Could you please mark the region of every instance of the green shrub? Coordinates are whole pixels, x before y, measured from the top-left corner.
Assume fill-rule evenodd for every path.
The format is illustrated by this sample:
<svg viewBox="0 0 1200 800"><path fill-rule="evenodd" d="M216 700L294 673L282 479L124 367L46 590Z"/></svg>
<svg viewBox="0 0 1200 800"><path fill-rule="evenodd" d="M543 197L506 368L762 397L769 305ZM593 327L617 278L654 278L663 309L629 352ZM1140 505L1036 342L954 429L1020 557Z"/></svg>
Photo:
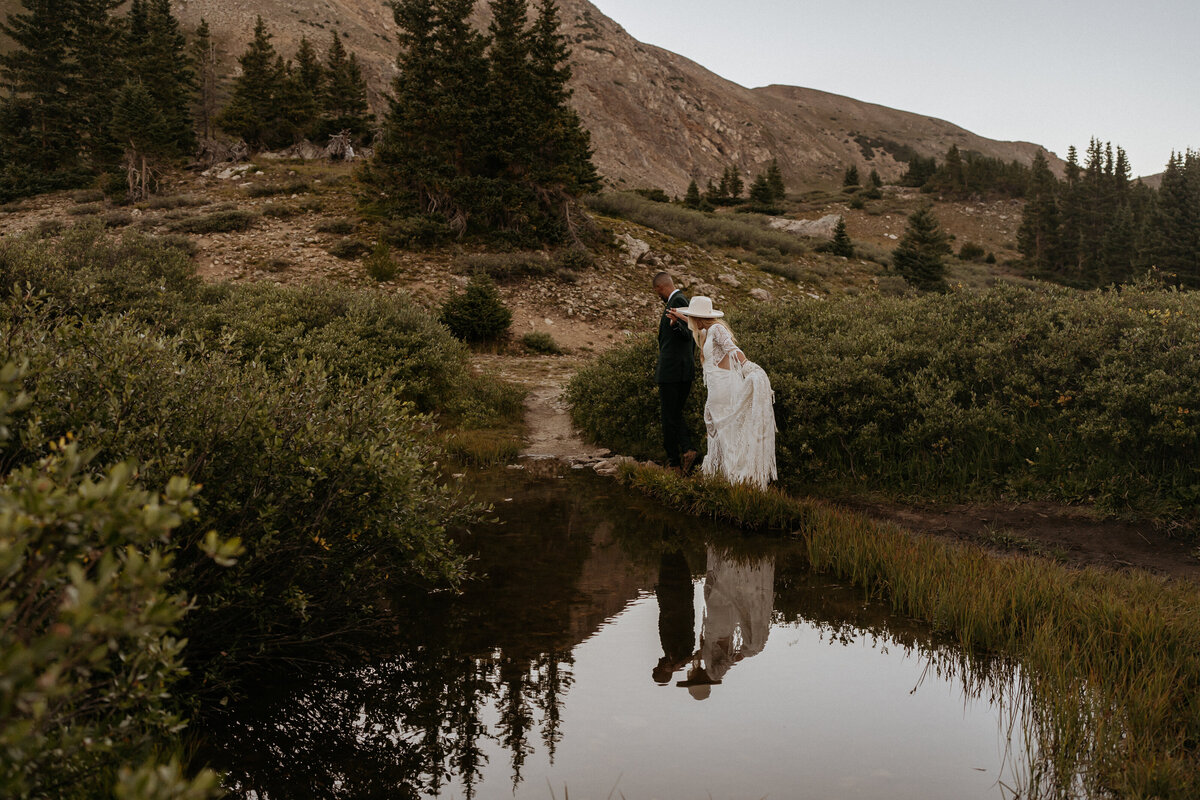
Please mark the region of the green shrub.
<svg viewBox="0 0 1200 800"><path fill-rule="evenodd" d="M654 372L657 361L657 341L651 334L635 336L627 344L610 349L580 369L568 384L565 396L571 407L571 415L577 427L595 440L616 452L642 459L665 461L662 439L660 402ZM701 412L704 400L703 388L698 381L690 393L685 410L685 420L693 437L699 442L704 430Z"/></svg>
<svg viewBox="0 0 1200 800"><path fill-rule="evenodd" d="M251 227L257 218L255 214L249 211L237 209L210 212L205 214L172 221L166 226L170 232L195 234L244 231Z"/></svg>
<svg viewBox="0 0 1200 800"><path fill-rule="evenodd" d="M962 261L983 261L986 253L985 249L976 243L968 241L961 245L958 256Z"/></svg>
<svg viewBox="0 0 1200 800"><path fill-rule="evenodd" d="M169 586L173 531L195 518L194 489L185 479L171 479L163 495L145 491L134 481L134 465L124 462L104 471L93 468L76 444L62 439L34 463L0 474L0 653L0 794L6 797L88 798L111 795L122 765L145 762L170 746L181 726L169 694L174 683L184 674L177 628L190 603L186 593ZM30 376L12 362L0 368L0 446L6 464L13 463L13 432L37 436L37 409L20 385ZM192 790L194 798L213 796L217 777L206 770L189 782L177 774L172 787ZM226 561L238 548L215 537L206 540L212 555Z"/></svg>
<svg viewBox="0 0 1200 800"><path fill-rule="evenodd" d="M203 206L209 204L206 199L193 195L169 195L167 196L155 196L148 198L145 202L137 204L139 208L154 210L170 210L179 208Z"/></svg>
<svg viewBox="0 0 1200 800"><path fill-rule="evenodd" d="M856 210L863 210L866 206L866 198L862 195L856 195L851 197L848 204L849 208Z"/></svg>
<svg viewBox="0 0 1200 800"><path fill-rule="evenodd" d="M562 349L550 334L546 332L528 332L521 339L522 345L531 352L542 354L559 355L563 353Z"/></svg>
<svg viewBox="0 0 1200 800"><path fill-rule="evenodd" d="M300 194L310 192L313 188L309 181L297 178L281 184L253 184L245 189L246 195L252 198L261 198L289 194Z"/></svg>
<svg viewBox="0 0 1200 800"><path fill-rule="evenodd" d="M1044 498L1067 502L1094 502L1107 509L1161 515L1193 523L1200 496L1200 362L1191 355L1200 334L1200 305L1193 295L1136 286L1102 294L999 286L985 291L915 298L868 296L760 310L731 322L746 352L771 375L780 427L777 443L781 477L790 485L890 491L911 496ZM577 425L599 442L632 455L646 455L638 440L651 441L657 418L649 375L653 345L640 341L606 354L578 374L568 389Z"/></svg>
<svg viewBox="0 0 1200 800"><path fill-rule="evenodd" d="M368 246L360 240L350 237L346 237L335 242L327 249L330 254L340 259L347 260L352 260L358 258L369 250Z"/></svg>
<svg viewBox="0 0 1200 800"><path fill-rule="evenodd" d="M432 216L414 216L391 221L383 229L382 238L390 244L400 247L417 247L434 245L452 239L453 232L448 223L440 217Z"/></svg>
<svg viewBox="0 0 1200 800"><path fill-rule="evenodd" d="M105 210L105 205L101 202L96 202L73 206L67 209L67 214L74 216L92 216L102 214Z"/></svg>
<svg viewBox="0 0 1200 800"><path fill-rule="evenodd" d="M112 228L123 227L129 225L133 222L133 216L129 211L123 210L115 210L109 212L103 216L102 221L106 228Z"/></svg>
<svg viewBox="0 0 1200 800"><path fill-rule="evenodd" d="M450 296L441 307L440 320L456 338L469 343L495 342L507 336L511 324L512 316L500 297L493 283L485 278L476 275L469 283L464 292Z"/></svg>
<svg viewBox="0 0 1200 800"><path fill-rule="evenodd" d="M286 219L298 216L304 213L297 205L284 203L266 203L261 206L260 211L263 216L280 219Z"/></svg>
<svg viewBox="0 0 1200 800"><path fill-rule="evenodd" d="M369 611L391 578L441 585L457 580L462 566L445 535L445 526L468 519L471 506L440 484L423 417L397 395L392 381L335 377L319 362L294 356L273 371L261 362L245 362L231 353L204 351L193 354L190 341L153 336L127 318L107 317L95 322L50 324L33 316L25 324L4 326L3 336L30 365L25 385L36 399L44 435L56 439L74 432L104 460L135 459L141 480L154 485L180 474L206 488L195 501L197 518L180 525L172 545L178 585L202 602L184 621L189 662L204 671L221 672L221 664L242 662L362 628L371 619ZM240 539L246 553L230 568L217 568L200 547L211 529ZM39 457L38 442L26 440L6 453L9 460L29 464Z"/></svg>
<svg viewBox="0 0 1200 800"><path fill-rule="evenodd" d="M642 188L634 190L637 194L653 202L660 203L670 203L670 197L660 188Z"/></svg>
<svg viewBox="0 0 1200 800"><path fill-rule="evenodd" d="M469 275L480 275L498 283L505 283L532 277L543 277L554 272L556 268L554 264L537 251L522 251L513 253L483 253L469 255L459 263L459 271Z"/></svg>
<svg viewBox="0 0 1200 800"><path fill-rule="evenodd" d="M592 252L582 247L573 247L558 251L551 260L558 269L565 269L576 273L582 271L594 268L596 260Z"/></svg>
<svg viewBox="0 0 1200 800"><path fill-rule="evenodd" d="M336 219L325 219L318 221L314 228L316 232L321 233L341 235L346 236L352 234L355 228L355 223L351 220L343 218Z"/></svg>
<svg viewBox="0 0 1200 800"><path fill-rule="evenodd" d="M393 280L399 272L398 264L393 258L386 242L379 241L370 255L364 262L364 268L369 277L378 282L384 282Z"/></svg>

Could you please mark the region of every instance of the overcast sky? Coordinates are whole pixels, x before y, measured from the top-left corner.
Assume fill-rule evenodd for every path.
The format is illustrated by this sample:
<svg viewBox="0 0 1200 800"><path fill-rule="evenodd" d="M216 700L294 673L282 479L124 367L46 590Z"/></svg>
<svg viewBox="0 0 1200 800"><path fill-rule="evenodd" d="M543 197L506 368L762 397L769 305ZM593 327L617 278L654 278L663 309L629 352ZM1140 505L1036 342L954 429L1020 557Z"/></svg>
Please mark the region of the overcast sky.
<svg viewBox="0 0 1200 800"><path fill-rule="evenodd" d="M1083 153L1091 136L1125 147L1136 175L1159 173L1173 150L1200 149L1200 0L990 0L681 0L591 0L636 38L682 54L720 75L750 88L775 83L813 88L943 119L991 139L1035 141L1063 157L1072 143Z"/></svg>

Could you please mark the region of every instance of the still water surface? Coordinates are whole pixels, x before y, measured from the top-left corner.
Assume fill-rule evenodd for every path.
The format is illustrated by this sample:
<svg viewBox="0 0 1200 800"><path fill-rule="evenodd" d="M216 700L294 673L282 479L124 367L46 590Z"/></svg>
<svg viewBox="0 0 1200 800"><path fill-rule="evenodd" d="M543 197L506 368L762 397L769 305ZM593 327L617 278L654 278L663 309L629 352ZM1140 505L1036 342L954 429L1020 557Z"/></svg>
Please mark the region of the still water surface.
<svg viewBox="0 0 1200 800"><path fill-rule="evenodd" d="M650 799L869 798L948 800L1009 797L1028 775L1017 669L966 657L932 637L925 626L895 616L851 587L810 572L800 547L793 541L756 537L680 518L604 479L578 473L538 478L510 471L473 476L481 495L494 501L501 522L463 534L482 576L461 595L398 607L396 635L361 663L274 675L244 701L205 723L206 754L227 772L233 796L261 800L305 797L604 798Z"/></svg>

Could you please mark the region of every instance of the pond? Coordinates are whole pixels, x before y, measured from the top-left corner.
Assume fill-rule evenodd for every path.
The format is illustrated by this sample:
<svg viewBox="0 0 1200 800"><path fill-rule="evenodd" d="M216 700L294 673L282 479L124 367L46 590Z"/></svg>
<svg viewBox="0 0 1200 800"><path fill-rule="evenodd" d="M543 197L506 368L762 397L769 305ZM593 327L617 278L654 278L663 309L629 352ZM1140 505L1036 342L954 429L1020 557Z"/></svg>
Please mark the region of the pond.
<svg viewBox="0 0 1200 800"><path fill-rule="evenodd" d="M462 535L480 576L461 593L398 606L396 633L360 663L281 670L202 725L203 756L227 774L231 796L257 800L310 797L573 798L661 798L890 798L1003 798L1027 791L1037 748L1025 730L1028 702L1018 667L965 655L930 634L928 626L890 614L887 606L866 600L860 591L810 571L800 542L753 536L665 511L613 481L577 471L539 476L512 470L471 475L480 495L494 502L499 521Z"/></svg>

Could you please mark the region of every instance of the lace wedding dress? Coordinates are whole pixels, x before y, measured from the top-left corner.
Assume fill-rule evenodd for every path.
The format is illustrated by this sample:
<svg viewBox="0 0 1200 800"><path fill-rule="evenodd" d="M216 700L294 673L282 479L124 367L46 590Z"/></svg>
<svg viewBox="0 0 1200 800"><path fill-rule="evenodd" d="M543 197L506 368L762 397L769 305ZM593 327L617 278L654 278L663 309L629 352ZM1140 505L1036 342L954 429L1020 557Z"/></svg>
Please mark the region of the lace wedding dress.
<svg viewBox="0 0 1200 800"><path fill-rule="evenodd" d="M776 429L773 408L774 395L767 375L759 366L749 361L742 364L734 354L740 352L727 328L719 322L708 329L703 348L704 378L707 388L707 398L704 412L708 449L702 464L702 473L712 475L721 475L733 483L746 482L763 489L777 477L775 446ZM718 366L728 356L727 369Z"/></svg>

